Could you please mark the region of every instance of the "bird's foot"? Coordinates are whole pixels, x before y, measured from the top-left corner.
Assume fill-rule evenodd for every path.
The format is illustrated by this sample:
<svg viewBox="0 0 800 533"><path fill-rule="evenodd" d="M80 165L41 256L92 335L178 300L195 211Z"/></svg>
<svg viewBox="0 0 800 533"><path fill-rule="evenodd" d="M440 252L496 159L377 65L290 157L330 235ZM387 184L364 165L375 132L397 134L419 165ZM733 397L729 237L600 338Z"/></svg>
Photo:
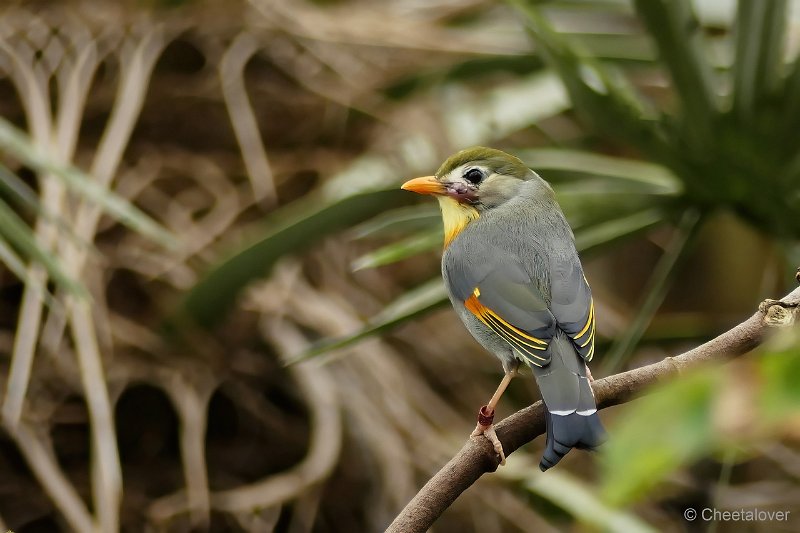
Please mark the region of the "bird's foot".
<svg viewBox="0 0 800 533"><path fill-rule="evenodd" d="M490 441L494 448L500 459L500 465L505 465L506 459L502 445L497 436L493 424L494 414L494 410L488 406L484 406L479 410L478 417L478 421L476 427L471 434L471 437L478 437L482 435Z"/></svg>

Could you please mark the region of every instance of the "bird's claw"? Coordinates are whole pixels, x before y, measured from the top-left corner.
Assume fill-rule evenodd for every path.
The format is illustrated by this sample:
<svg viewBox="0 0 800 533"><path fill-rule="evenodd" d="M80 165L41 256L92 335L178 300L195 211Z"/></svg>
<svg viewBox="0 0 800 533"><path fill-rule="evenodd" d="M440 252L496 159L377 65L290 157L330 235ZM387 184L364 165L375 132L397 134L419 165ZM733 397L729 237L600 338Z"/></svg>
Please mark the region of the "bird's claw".
<svg viewBox="0 0 800 533"><path fill-rule="evenodd" d="M493 424L483 433L486 438L491 442L494 448L500 459L500 466L505 465L506 461L506 457L502 445L497 436Z"/></svg>
<svg viewBox="0 0 800 533"><path fill-rule="evenodd" d="M475 428L471 434L471 437L477 437L483 435L493 446L495 451L500 458L500 465L505 465L506 461L506 457L503 449L502 444L497 436L493 425L494 411L487 406L483 406L479 411L478 416L478 422Z"/></svg>

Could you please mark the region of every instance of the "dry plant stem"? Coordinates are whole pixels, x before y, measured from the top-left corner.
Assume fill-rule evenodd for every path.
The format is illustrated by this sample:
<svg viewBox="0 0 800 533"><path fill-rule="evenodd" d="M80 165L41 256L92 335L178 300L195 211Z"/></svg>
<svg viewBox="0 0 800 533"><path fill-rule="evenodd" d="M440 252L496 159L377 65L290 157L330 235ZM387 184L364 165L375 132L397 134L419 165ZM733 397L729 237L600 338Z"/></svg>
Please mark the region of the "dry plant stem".
<svg viewBox="0 0 800 533"><path fill-rule="evenodd" d="M122 491L122 476L112 409L102 363L102 359L97 343L97 337L91 315L91 307L85 299L74 302L70 309L72 332L75 343L76 353L90 421L92 449L91 460L93 498L101 531L111 533L119 531L119 507Z"/></svg>
<svg viewBox="0 0 800 533"><path fill-rule="evenodd" d="M49 443L38 436L34 430L25 421L21 421L15 429L13 436L20 452L24 457L31 470L63 516L70 527L75 531L94 531L92 518L83 501L71 483L60 468Z"/></svg>
<svg viewBox="0 0 800 533"><path fill-rule="evenodd" d="M101 531L110 533L119 530L119 507L122 491L122 476L117 447L113 415L91 310L88 302L67 298L72 301L69 316L88 409L91 422L93 497ZM112 112L112 117L101 141L91 172L101 184L108 186L113 178L141 107L154 63L163 46L160 31L155 30L138 45L121 82L120 95ZM78 213L75 232L81 237L89 239L94 234L100 209L93 205L85 205ZM74 246L63 251L64 260L70 273L79 277L84 257L81 250Z"/></svg>
<svg viewBox="0 0 800 533"><path fill-rule="evenodd" d="M239 144L256 201L263 201L269 206L274 205L277 199L273 176L258 126L258 122L248 96L244 76L245 66L253 55L259 48L259 44L251 34L244 32L236 37L223 56L219 68L221 87L235 135Z"/></svg>
<svg viewBox="0 0 800 533"><path fill-rule="evenodd" d="M6 427L13 431L20 419L31 370L42 311L42 300L36 286L42 286L46 279L46 271L40 264L31 264L28 269L28 277L35 282L26 285L20 310L12 355L10 372L3 404L3 420ZM0 40L0 50L7 58L11 67L8 74L15 86L24 108L32 138L43 146L53 148L50 141L52 118L49 108L49 84L40 82L41 74L34 64L3 40ZM48 211L54 210L61 202L64 187L52 176L41 176L43 208ZM36 240L46 249L51 247L56 235L56 227L42 217L38 217L35 227Z"/></svg>
<svg viewBox="0 0 800 533"><path fill-rule="evenodd" d="M760 310L747 320L725 333L706 343L681 355L667 358L656 363L594 381L592 385L599 410L605 408L627 402L642 394L648 387L672 377L685 370L710 362L722 362L746 353L760 345L770 327L764 323L764 314ZM398 515L386 531L390 533L422 533L428 530L439 516L468 488L485 473L495 471L499 464L493 448L486 440L470 439L454 457L432 478L426 484ZM539 401L496 424L495 429L507 455L546 431L543 404ZM800 304L800 287L781 300L786 304Z"/></svg>
<svg viewBox="0 0 800 533"><path fill-rule="evenodd" d="M193 528L204 530L208 529L210 518L210 498L208 486L207 466L205 459L205 440L207 425L206 413L214 387L210 386L204 390L200 390L184 380L181 376L176 374L170 380L168 393L178 413L181 424L180 444L184 478L186 487L186 498L190 521Z"/></svg>
<svg viewBox="0 0 800 533"><path fill-rule="evenodd" d="M336 12L332 11L322 14L301 3L288 0L250 0L250 4L263 16L269 26L278 26L285 32L300 38L316 41L329 45L345 44L431 51L446 51L458 53L499 54L519 54L520 46L516 42L498 43L498 39L489 39L454 31L440 31L431 20L417 19L410 21L403 18L382 16L369 3L365 3L363 9L356 4ZM343 18L349 19L348 25L338 22Z"/></svg>
<svg viewBox="0 0 800 533"><path fill-rule="evenodd" d="M101 186L110 188L112 181L115 176L143 105L152 72L156 62L166 44L166 39L160 27L151 31L137 43L134 37L129 38L131 42L123 42L120 60L122 71L117 94L108 124L93 159L90 174ZM84 203L79 208L73 219L74 233L81 239L92 242L102 212L98 206L92 203ZM64 239L59 251L65 265L67 273L79 278L87 258L87 250ZM62 317L51 314L43 330L48 336L43 339L43 344L57 352L66 324ZM70 217L70 212L59 213L66 218Z"/></svg>
<svg viewBox="0 0 800 533"><path fill-rule="evenodd" d="M300 496L294 505L294 511L291 522L288 529L288 533L312 533L319 509L319 507L322 491L321 487L315 487Z"/></svg>
<svg viewBox="0 0 800 533"><path fill-rule="evenodd" d="M22 60L18 53L3 43L0 47L12 60L14 67L12 75L25 106L33 137L43 146L51 146L53 154L67 161L71 159L75 151L82 115L90 85L100 61L94 42L79 32L66 32L74 50L81 50L71 63L64 58L56 72L59 90L58 99L58 113L51 140L52 120L49 110L48 80L43 78L41 69L30 68L30 63ZM46 279L46 272L39 264L29 266L29 278L33 282L26 286L20 313L18 333L15 337L14 355L3 410L3 418L8 427L14 427L19 420L30 375L35 345L42 312L42 302L39 289ZM54 176L42 176L43 202L46 210L55 213L61 211L65 188ZM36 223L37 240L47 248L54 246L57 233L57 227L41 216ZM60 312L50 316L62 316Z"/></svg>
<svg viewBox="0 0 800 533"><path fill-rule="evenodd" d="M254 483L223 491L212 493L212 508L229 512L238 512L279 505L291 500L327 478L334 468L342 445L343 431L339 400L333 380L327 370L309 365L295 365L289 369L303 395L307 399L311 413L312 433L308 454L296 467ZM307 343L299 332L287 323L269 322L263 326L274 344L282 348L289 343L297 343L290 349L286 349L285 353L295 353L298 346Z"/></svg>
<svg viewBox="0 0 800 533"><path fill-rule="evenodd" d="M240 513L252 514L254 510L277 508L297 498L306 491L324 481L334 469L342 445L343 431L339 401L332 378L327 370L306 365L296 365L289 368L309 406L312 416L312 435L308 453L301 463L290 469L255 482L227 490L210 493L210 507L215 510L227 512L236 515ZM186 491L182 490L156 500L150 507L147 514L152 522L159 524L190 510ZM292 344L291 349L285 349L286 353L294 353L307 347L307 343L298 330L285 322L264 325L275 345L281 347L287 343Z"/></svg>
<svg viewBox="0 0 800 533"><path fill-rule="evenodd" d="M68 297L69 316L88 409L91 421L93 498L101 531L113 532L119 529L118 509L122 490L122 481L111 407L91 310L88 302ZM52 141L49 133L52 127L47 94L50 75L35 64L31 72L25 70L25 61L15 61L26 89L22 91L35 139L67 162L72 158L88 89L99 62L94 47L81 47L75 49L83 50L74 63L63 63L57 73L60 81L59 112ZM156 38L145 38L135 52L124 75L118 100L92 167L92 174L102 183L108 185L114 175L141 106L155 60L163 46L159 31L155 31ZM28 287L23 299L13 358L14 362L3 412L4 421L13 433L21 414L42 313L41 299ZM64 186L51 176L43 176L44 205L47 211L68 217L63 204ZM89 205L80 210L76 222L76 233L88 241L93 234L99 214L97 206ZM64 240L61 252L70 274L79 278L86 251ZM53 225L41 218L37 222L37 235L47 248L54 246L57 233ZM55 336L60 338L65 322L63 315L51 314L50 319L59 322ZM33 266L31 279L44 280L45 274L41 267ZM14 58L14 51L4 46L2 50Z"/></svg>
<svg viewBox="0 0 800 533"><path fill-rule="evenodd" d="M26 286L22 302L6 396L3 407L3 420L40 482L75 530L94 529L90 515L46 448L20 420L42 313L42 300L35 287L46 279L44 268L33 264L29 269L29 275L34 282ZM49 81L53 72L46 72L35 61L23 61L17 52L4 43L0 43L3 51L12 59L13 68L12 75L24 105L34 139L58 157L69 161L74 151L83 108L90 83L98 63L93 46L74 47L82 51L73 63L63 62L57 73L59 84L59 109L54 132L52 117L49 110ZM120 480L118 463L114 466L116 440L113 434L113 424L108 424L110 410L106 403L98 410L87 396L90 410L104 418L103 434L110 425L113 453L109 456L107 446L98 446L95 439L96 457L101 458L93 468L94 475L106 481ZM62 184L51 175L43 175L42 182L44 210L57 214L62 208L64 189ZM36 223L37 240L50 249L55 243L58 228L41 216ZM116 527L116 505L103 514L108 531ZM97 504L115 501L115 491L112 486L110 491L97 500ZM90 375L96 375L97 366L89 363ZM94 397L105 392L105 387L89 394Z"/></svg>

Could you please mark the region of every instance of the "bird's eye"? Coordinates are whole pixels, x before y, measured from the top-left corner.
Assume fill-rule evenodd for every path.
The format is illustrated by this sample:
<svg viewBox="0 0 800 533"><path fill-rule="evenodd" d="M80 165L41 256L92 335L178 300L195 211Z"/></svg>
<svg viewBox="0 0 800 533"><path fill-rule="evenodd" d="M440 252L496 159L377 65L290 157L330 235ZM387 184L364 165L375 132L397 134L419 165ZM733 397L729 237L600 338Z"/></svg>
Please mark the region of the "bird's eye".
<svg viewBox="0 0 800 533"><path fill-rule="evenodd" d="M483 173L478 169L474 168L467 171L463 176L464 179L472 184L476 185L482 181L484 177Z"/></svg>

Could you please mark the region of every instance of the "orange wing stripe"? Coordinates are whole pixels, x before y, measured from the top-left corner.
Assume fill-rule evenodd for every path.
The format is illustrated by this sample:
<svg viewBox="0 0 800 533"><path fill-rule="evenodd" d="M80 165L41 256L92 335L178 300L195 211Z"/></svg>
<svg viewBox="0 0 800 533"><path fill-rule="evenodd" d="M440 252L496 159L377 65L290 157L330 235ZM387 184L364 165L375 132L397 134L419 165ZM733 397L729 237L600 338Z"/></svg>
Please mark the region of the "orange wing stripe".
<svg viewBox="0 0 800 533"><path fill-rule="evenodd" d="M490 322L498 323L503 327L508 329L516 336L522 337L516 340L534 349L545 350L549 343L530 335L510 324L490 309L481 303L474 293L466 300L464 304L466 308L485 324L495 330L499 328ZM532 341L535 345L525 341Z"/></svg>

